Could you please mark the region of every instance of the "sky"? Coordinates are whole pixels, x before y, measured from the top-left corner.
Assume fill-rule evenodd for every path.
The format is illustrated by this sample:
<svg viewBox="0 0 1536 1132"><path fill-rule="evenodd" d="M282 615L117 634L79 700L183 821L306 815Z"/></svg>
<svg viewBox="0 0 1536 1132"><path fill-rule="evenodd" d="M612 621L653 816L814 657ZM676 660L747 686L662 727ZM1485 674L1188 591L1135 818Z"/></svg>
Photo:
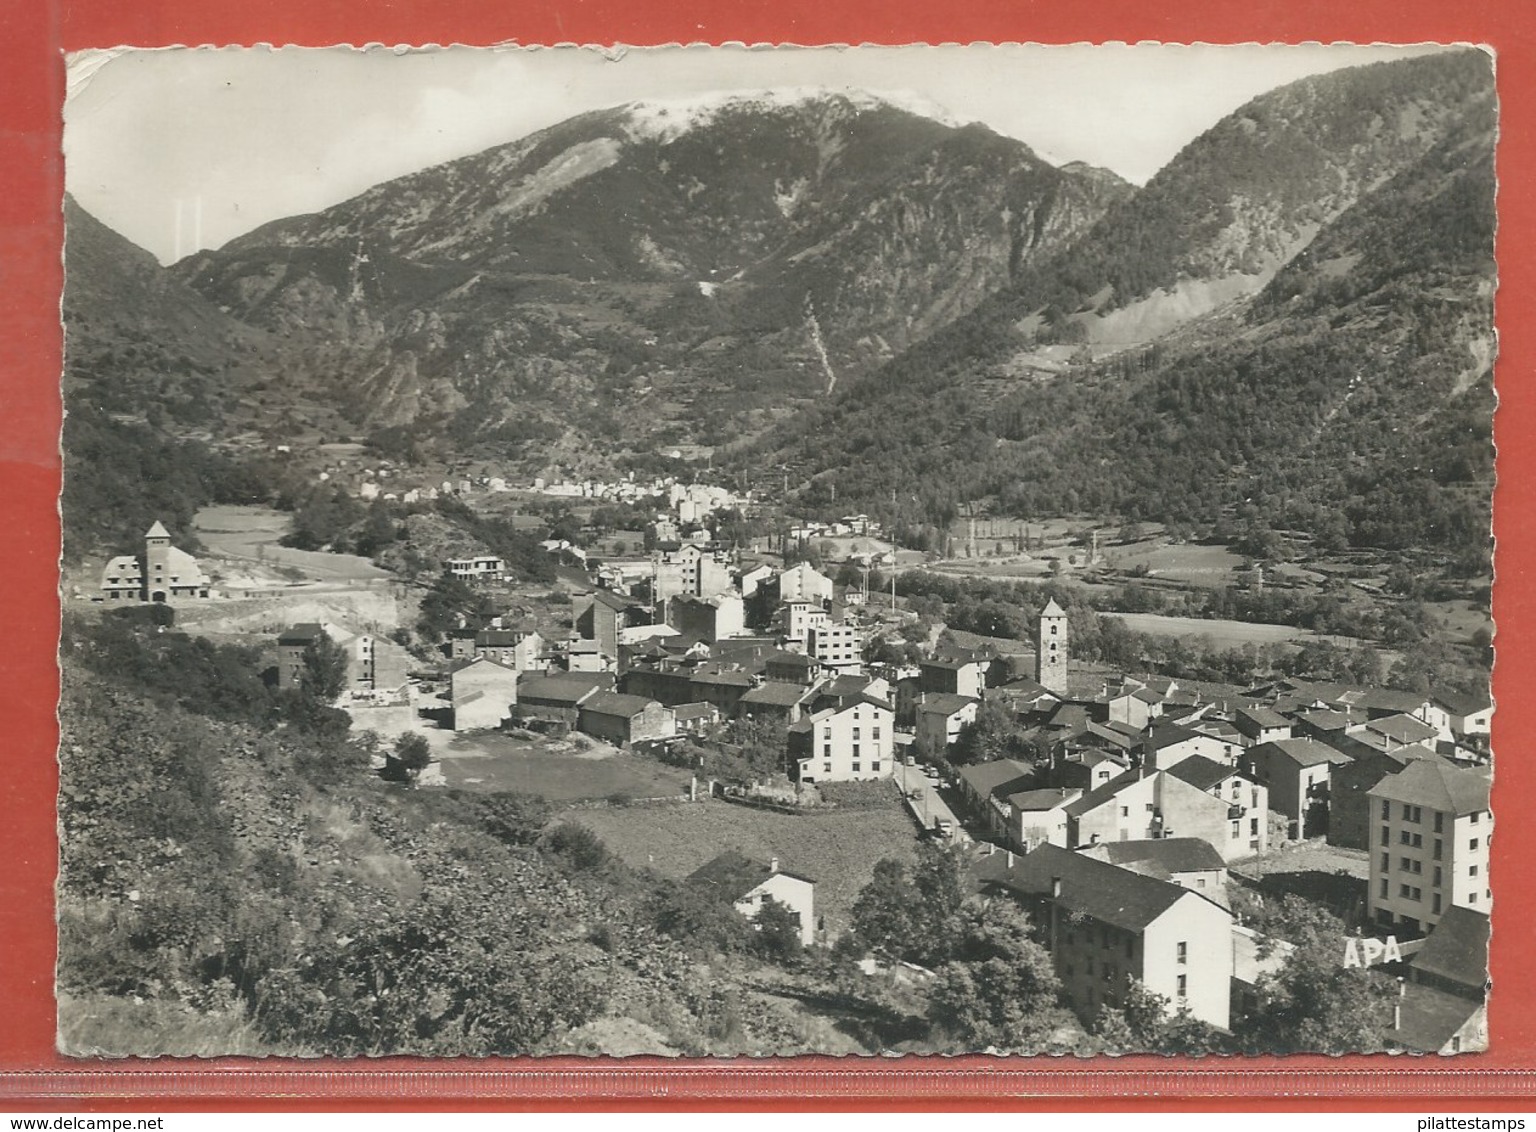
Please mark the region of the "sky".
<svg viewBox="0 0 1536 1132"><path fill-rule="evenodd" d="M1436 49L1346 45L1258 46L1108 44L828 48L430 48L179 48L81 52L69 57L64 144L67 189L89 212L164 262L221 244L268 221L324 209L385 180L517 139L581 112L641 100L778 87L819 87L910 94L1024 142L1051 162L1087 161L1141 185L1197 135L1254 96L1304 76Z"/></svg>

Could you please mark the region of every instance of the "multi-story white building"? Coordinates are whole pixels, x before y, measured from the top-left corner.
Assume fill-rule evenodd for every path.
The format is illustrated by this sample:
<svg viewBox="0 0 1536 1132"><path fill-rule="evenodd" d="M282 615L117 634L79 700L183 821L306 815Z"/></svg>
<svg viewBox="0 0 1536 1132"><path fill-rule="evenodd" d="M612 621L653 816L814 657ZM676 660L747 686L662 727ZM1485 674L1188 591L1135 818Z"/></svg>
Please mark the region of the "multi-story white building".
<svg viewBox="0 0 1536 1132"><path fill-rule="evenodd" d="M1448 908L1458 906L1488 913L1492 899L1488 873L1493 826L1489 803L1491 779L1486 769L1462 769L1436 759L1415 760L1397 774L1389 774L1367 792L1371 811L1369 915L1378 925L1425 933L1435 926Z"/></svg>
<svg viewBox="0 0 1536 1132"><path fill-rule="evenodd" d="M787 747L792 774L802 783L877 779L890 777L894 771L894 709L889 703L861 694L844 701L842 708L826 708L790 726Z"/></svg>
<svg viewBox="0 0 1536 1132"><path fill-rule="evenodd" d="M829 670L847 672L858 668L862 665L863 643L863 632L853 625L830 622L809 627L806 639L807 652Z"/></svg>

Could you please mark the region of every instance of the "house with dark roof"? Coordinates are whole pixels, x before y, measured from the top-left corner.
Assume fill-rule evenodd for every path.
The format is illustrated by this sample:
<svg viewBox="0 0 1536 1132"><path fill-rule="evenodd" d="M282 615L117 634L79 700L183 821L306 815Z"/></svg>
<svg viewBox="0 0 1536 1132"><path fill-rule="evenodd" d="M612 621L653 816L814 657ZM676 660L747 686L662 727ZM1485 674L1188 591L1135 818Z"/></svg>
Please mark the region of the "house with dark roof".
<svg viewBox="0 0 1536 1132"><path fill-rule="evenodd" d="M1487 737L1491 730L1491 720L1494 708L1490 695L1486 692L1467 694L1440 692L1431 697L1429 710L1425 715L1426 721L1436 728L1442 741L1452 741L1475 737Z"/></svg>
<svg viewBox="0 0 1536 1132"><path fill-rule="evenodd" d="M1174 723L1159 721L1140 742L1141 764L1158 769L1167 769L1192 756L1200 755L1216 761L1226 761L1230 745L1215 737Z"/></svg>
<svg viewBox="0 0 1536 1132"><path fill-rule="evenodd" d="M928 750L937 754L943 754L952 749L967 726L975 722L980 701L971 696L943 693L921 693L915 710L916 738Z"/></svg>
<svg viewBox="0 0 1536 1132"><path fill-rule="evenodd" d="M706 733L720 721L719 713L711 704L701 702L676 705L673 709L675 726L678 734L697 735Z"/></svg>
<svg viewBox="0 0 1536 1132"><path fill-rule="evenodd" d="M1492 904L1488 873L1493 820L1489 807L1491 776L1488 768L1460 768L1439 759L1418 759L1397 773L1388 775L1367 792L1373 814L1370 850L1370 887L1367 894L1367 912L1373 923L1411 935L1431 930L1451 907L1459 906L1487 912Z"/></svg>
<svg viewBox="0 0 1536 1132"><path fill-rule="evenodd" d="M1168 774L1226 804L1229 839L1236 827L1239 842L1246 837L1248 853L1261 854L1268 850L1269 793L1266 787L1254 781L1234 767L1200 756L1194 756L1168 769Z"/></svg>
<svg viewBox="0 0 1536 1132"><path fill-rule="evenodd" d="M1387 1036L1389 1047L1417 1052L1449 1054L1480 1051L1487 1048L1486 996L1489 983L1488 956L1490 925L1488 913L1455 905L1447 911L1419 949L1408 960L1406 981L1400 984L1398 1001L1394 1004L1393 1025Z"/></svg>
<svg viewBox="0 0 1536 1132"><path fill-rule="evenodd" d="M1284 739L1252 746L1242 756L1241 767L1247 776L1268 788L1270 807L1290 819L1292 836L1299 838L1321 835L1327 831L1330 775L1333 768L1349 764L1350 757L1331 747L1311 739Z"/></svg>
<svg viewBox="0 0 1536 1132"><path fill-rule="evenodd" d="M1289 719L1262 705L1249 705L1238 708L1234 716L1234 722L1237 729L1243 736L1247 744L1254 745L1292 738L1292 724Z"/></svg>
<svg viewBox="0 0 1536 1132"><path fill-rule="evenodd" d="M1223 859L1229 861L1259 853L1268 844L1265 813L1251 810L1196 787L1166 771L1144 768L1124 774L1067 805L1071 846L1084 847L1095 844L1179 836L1200 838L1212 844Z"/></svg>
<svg viewBox="0 0 1536 1132"><path fill-rule="evenodd" d="M1033 766L1011 759L1000 759L961 767L957 773L957 784L963 803L976 819L989 828L1001 833L1001 829L993 819L994 811L990 800L999 793L1005 795L1036 788L1038 784Z"/></svg>
<svg viewBox="0 0 1536 1132"><path fill-rule="evenodd" d="M1400 772L1413 760L1440 757L1428 747L1416 744L1389 750L1363 750L1348 764L1334 766L1330 773L1327 843L1349 848L1364 849L1369 847L1373 815L1368 792L1388 775Z"/></svg>
<svg viewBox="0 0 1536 1132"><path fill-rule="evenodd" d="M994 802L999 803L1006 831L1006 842L1020 852L1029 852L1044 843L1067 848L1070 838L1070 825L1065 808L1084 793L1078 788L1039 788L994 795Z"/></svg>
<svg viewBox="0 0 1536 1132"><path fill-rule="evenodd" d="M894 709L884 701L862 696L851 700L842 707L823 709L803 718L789 727L786 745L791 777L800 782L850 781L889 778L894 774Z"/></svg>
<svg viewBox="0 0 1536 1132"><path fill-rule="evenodd" d="M1130 769L1130 760L1118 751L1107 750L1096 747L1068 743L1052 746L1050 754L1051 761L1048 776L1050 785L1060 788L1076 789L1085 792L1097 789Z"/></svg>
<svg viewBox="0 0 1536 1132"><path fill-rule="evenodd" d="M815 942L817 924L814 911L815 880L781 868L777 856L765 863L747 857L738 851L730 850L716 857L687 877L684 884L732 907L750 920L756 918L766 901L772 900L784 906L799 919L801 943L807 946Z"/></svg>
<svg viewBox="0 0 1536 1132"><path fill-rule="evenodd" d="M488 628L475 631L469 644L472 654L500 662L516 671L533 671L539 667L539 657L547 644L541 634L530 625L510 629ZM459 637L453 640L456 651Z"/></svg>
<svg viewBox="0 0 1536 1132"><path fill-rule="evenodd" d="M1083 848L1080 852L1119 867L1170 882L1199 893L1226 907L1227 866L1220 855L1210 843L1199 838L1176 837L1172 838L1105 843Z"/></svg>
<svg viewBox="0 0 1536 1132"><path fill-rule="evenodd" d="M768 681L748 691L738 699L737 709L739 717L744 719L761 718L778 720L787 724L798 722L806 711L806 706L814 694L814 690L792 683Z"/></svg>
<svg viewBox="0 0 1536 1132"><path fill-rule="evenodd" d="M615 677L609 673L563 673L548 675L523 673L519 681L513 717L527 724L561 727L571 730L578 728L581 704L599 692L613 690Z"/></svg>
<svg viewBox="0 0 1536 1132"><path fill-rule="evenodd" d="M1068 1002L1088 1025L1103 1008L1121 1006L1134 980L1167 999L1169 1013L1187 1009L1193 1017L1224 1030L1229 1025L1233 953L1231 912L1197 892L1047 843L1021 857L999 852L976 860L972 870L973 881L985 892L1006 894L1020 901L1030 913L1041 941L1048 949Z"/></svg>
<svg viewBox="0 0 1536 1132"><path fill-rule="evenodd" d="M579 702L577 729L584 733L619 746L628 746L640 741L655 741L671 738L676 732L673 710L653 700L609 691L598 691Z"/></svg>
<svg viewBox="0 0 1536 1132"><path fill-rule="evenodd" d="M931 694L956 695L980 699L986 686L987 674L992 663L991 658L959 651L922 660L920 667L919 691Z"/></svg>

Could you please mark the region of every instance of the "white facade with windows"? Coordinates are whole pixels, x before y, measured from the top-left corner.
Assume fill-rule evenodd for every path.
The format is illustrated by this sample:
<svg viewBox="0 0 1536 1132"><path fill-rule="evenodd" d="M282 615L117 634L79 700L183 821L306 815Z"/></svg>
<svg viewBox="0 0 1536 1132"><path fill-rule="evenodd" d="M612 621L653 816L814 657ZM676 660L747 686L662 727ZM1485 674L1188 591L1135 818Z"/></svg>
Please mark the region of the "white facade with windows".
<svg viewBox="0 0 1536 1132"><path fill-rule="evenodd" d="M1368 792L1371 808L1369 916L1378 925L1428 933L1452 905L1489 913L1492 895L1488 875L1493 824L1488 805L1488 778L1478 771L1446 766L1435 760L1419 760L1398 774L1389 775Z"/></svg>
<svg viewBox="0 0 1536 1132"><path fill-rule="evenodd" d="M792 726L789 735L789 749L792 767L799 782L872 780L891 777L894 772L894 709L862 696L841 709L826 709Z"/></svg>

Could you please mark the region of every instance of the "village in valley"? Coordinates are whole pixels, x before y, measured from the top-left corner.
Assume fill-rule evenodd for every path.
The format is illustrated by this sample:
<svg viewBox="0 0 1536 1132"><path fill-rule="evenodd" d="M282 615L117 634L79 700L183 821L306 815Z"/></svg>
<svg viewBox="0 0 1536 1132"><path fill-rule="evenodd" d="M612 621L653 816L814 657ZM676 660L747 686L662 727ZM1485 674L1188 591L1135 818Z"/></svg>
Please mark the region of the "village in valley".
<svg viewBox="0 0 1536 1132"><path fill-rule="evenodd" d="M57 994L60 1049L85 1056L306 1056L1464 1053L1488 1048L1493 752L1492 481L1495 94L1490 57L1474 48L1299 47L1262 80L1241 49L1134 48L1203 103L1137 126L1167 152L1096 149L1105 106L1143 102L1099 48L994 48L933 63L967 90L959 118L918 93L868 91L924 74L902 50L699 52L718 90L677 86L657 54L599 63L641 100L571 104L590 52L271 52L227 82L243 52L128 52L82 73L68 123ZM338 105L424 99L458 83L481 105L453 147L403 128L365 146ZM199 137L180 165L209 171L194 192L138 152ZM1071 88L1038 89L1055 50L1076 53ZM220 92L176 101L186 130L160 126L160 90ZM570 116L540 120L521 93L542 83Z"/></svg>
<svg viewBox="0 0 1536 1132"><path fill-rule="evenodd" d="M1384 1031L1392 1048L1449 1053L1485 1045L1484 965L1488 935L1492 702L1485 696L1287 677L1248 686L1081 664L1073 657L1073 617L1047 591L1024 640L950 631L915 612L901 585L897 550L867 516L785 523L783 535L733 546L710 527L718 512L752 516L758 505L719 486L629 482L531 485L523 495L635 506L652 517L626 556L597 557L592 527L538 545L557 567L555 586L539 593L493 552L444 559L441 574L482 612L457 614L440 641L401 631L407 588L370 578L342 585L321 575L219 587L207 571L252 564L203 565L152 526L141 554L112 558L91 603L165 605L181 623L258 644L279 689L311 681L325 649L345 659L338 702L375 750L370 773L415 787L522 792L560 800L634 857L721 899L752 920L767 899L787 909L805 948L831 948L853 914L847 877L812 875L830 866L867 876L894 830L952 852L973 887L1021 901L1044 926L1065 1002L1085 1025L1135 992L1159 996L1169 1011L1225 1032L1257 1006L1260 983L1296 950L1283 931L1262 931L1264 901L1296 896L1342 918L1352 935L1336 962L1391 970L1400 986ZM801 826L859 829L874 807L889 815L879 838L833 859L809 854ZM506 481L482 476L424 489L470 503L508 493ZM423 489L384 494L366 477L355 486L361 500L416 504ZM691 810L720 815L690 841ZM1085 536L1084 567L1100 554L1097 529ZM921 965L902 964L902 978L933 978ZM890 960L864 959L871 978Z"/></svg>

